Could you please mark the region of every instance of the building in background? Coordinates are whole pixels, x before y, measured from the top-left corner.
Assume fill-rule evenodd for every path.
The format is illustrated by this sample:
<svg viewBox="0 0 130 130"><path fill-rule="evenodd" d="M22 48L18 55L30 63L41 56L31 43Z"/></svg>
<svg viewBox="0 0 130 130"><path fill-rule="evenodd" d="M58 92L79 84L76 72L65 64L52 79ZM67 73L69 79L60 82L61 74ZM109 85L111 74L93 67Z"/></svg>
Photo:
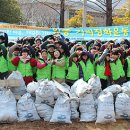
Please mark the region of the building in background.
<svg viewBox="0 0 130 130"><path fill-rule="evenodd" d="M51 27L59 27L60 19L60 0L53 0L55 1L49 0L18 0L19 3L24 17L23 22L22 20L21 24L30 25L44 26ZM94 4L89 2L87 4L87 14L89 14L94 17L95 20L97 24L97 26L105 26L106 21L106 17L104 12ZM69 19L75 15L75 11L81 9L83 5L82 0L70 0L65 3L65 25L67 28L67 23L68 19ZM116 8L120 8L126 1L127 0L122 0L118 5ZM94 10L95 9L97 10Z"/></svg>

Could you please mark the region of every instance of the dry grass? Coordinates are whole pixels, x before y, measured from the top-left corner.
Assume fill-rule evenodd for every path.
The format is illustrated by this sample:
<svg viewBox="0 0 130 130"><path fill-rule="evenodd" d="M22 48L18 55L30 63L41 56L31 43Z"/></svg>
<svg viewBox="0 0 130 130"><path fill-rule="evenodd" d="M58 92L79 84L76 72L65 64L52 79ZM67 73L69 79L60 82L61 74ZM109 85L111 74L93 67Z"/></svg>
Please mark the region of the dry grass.
<svg viewBox="0 0 130 130"><path fill-rule="evenodd" d="M76 121L75 121L71 124L51 124L43 121L27 122L18 123L10 124L1 124L0 126L0 130L130 130L130 120L117 120L117 122L116 123L108 124L99 124L95 125L95 123L83 123Z"/></svg>

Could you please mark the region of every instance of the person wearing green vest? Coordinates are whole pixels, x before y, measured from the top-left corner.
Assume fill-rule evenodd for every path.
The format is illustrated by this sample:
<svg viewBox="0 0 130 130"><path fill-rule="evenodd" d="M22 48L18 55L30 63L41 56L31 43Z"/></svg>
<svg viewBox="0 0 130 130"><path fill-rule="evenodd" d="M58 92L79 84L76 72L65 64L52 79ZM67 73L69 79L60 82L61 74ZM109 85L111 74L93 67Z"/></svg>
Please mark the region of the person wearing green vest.
<svg viewBox="0 0 130 130"><path fill-rule="evenodd" d="M55 48L55 45L53 44L48 44L47 46L48 58L48 59L52 60Z"/></svg>
<svg viewBox="0 0 130 130"><path fill-rule="evenodd" d="M33 67L36 67L37 65L37 61L33 58L30 57L29 53L29 49L25 48L23 48L21 52L21 56L17 56L12 59L12 64L16 66L17 67L17 71L19 71L22 75L26 85L27 85L31 82L34 81L33 74Z"/></svg>
<svg viewBox="0 0 130 130"><path fill-rule="evenodd" d="M14 45L9 48L8 59L8 68L9 72L16 71L16 66L13 65L11 61L15 56L19 56L20 52L20 49L17 43L16 45Z"/></svg>
<svg viewBox="0 0 130 130"><path fill-rule="evenodd" d="M130 48L127 52L127 56L125 60L124 67L125 74L128 82L129 80L130 82Z"/></svg>
<svg viewBox="0 0 130 130"><path fill-rule="evenodd" d="M112 77L111 75L112 80L112 84L121 84L126 81L125 73L123 69L123 65L119 57L119 55L120 55L118 50L114 49L113 51L112 49L111 56L111 60L110 65L111 71Z"/></svg>
<svg viewBox="0 0 130 130"><path fill-rule="evenodd" d="M55 50L53 58L52 71L52 79L57 81L57 82L61 83L65 82L65 68L66 70L65 65L65 58L63 57L62 56L59 50Z"/></svg>
<svg viewBox="0 0 130 130"><path fill-rule="evenodd" d="M8 77L8 70L7 57L7 52L6 48L2 45L0 45L0 79L3 80L3 79Z"/></svg>
<svg viewBox="0 0 130 130"><path fill-rule="evenodd" d="M65 61L65 70L67 76L68 70L69 57L70 55L68 47L64 46L63 42L59 47L58 49L60 52L62 57L64 57Z"/></svg>
<svg viewBox="0 0 130 130"><path fill-rule="evenodd" d="M99 56L95 62L96 70L96 75L99 76L101 82L102 88L103 89L104 89L108 86L109 82L109 77L111 76L110 69L109 60L110 62L110 55L109 50L110 49L106 48L103 53Z"/></svg>
<svg viewBox="0 0 130 130"><path fill-rule="evenodd" d="M51 62L48 58L48 55L47 50L43 49L40 54L41 54L41 55L38 60L37 63L37 69L36 76L37 82L39 80L46 79L50 80L51 78Z"/></svg>
<svg viewBox="0 0 130 130"><path fill-rule="evenodd" d="M68 72L67 76L66 77L66 83L70 86L72 86L75 81L79 79L80 76L79 71L79 63L78 58L79 56L75 53L71 55L69 59Z"/></svg>
<svg viewBox="0 0 130 130"><path fill-rule="evenodd" d="M85 82L86 81L87 81L91 78L92 74L96 73L94 72L94 68L92 56L90 53L84 50L81 55L81 61L79 62L80 66L80 70L82 71L79 71L83 74L79 74L84 76L82 76Z"/></svg>

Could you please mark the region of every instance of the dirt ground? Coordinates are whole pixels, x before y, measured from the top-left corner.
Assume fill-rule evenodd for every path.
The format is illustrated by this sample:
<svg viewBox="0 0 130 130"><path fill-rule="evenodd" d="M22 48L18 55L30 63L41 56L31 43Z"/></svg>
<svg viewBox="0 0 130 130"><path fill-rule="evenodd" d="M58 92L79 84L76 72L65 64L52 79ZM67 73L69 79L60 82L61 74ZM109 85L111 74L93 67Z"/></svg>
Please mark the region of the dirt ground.
<svg viewBox="0 0 130 130"><path fill-rule="evenodd" d="M116 123L108 124L99 124L95 125L95 123L82 123L78 121L75 121L71 124L51 124L43 121L27 122L18 123L10 124L0 124L0 130L130 130L130 120L117 120L117 122Z"/></svg>

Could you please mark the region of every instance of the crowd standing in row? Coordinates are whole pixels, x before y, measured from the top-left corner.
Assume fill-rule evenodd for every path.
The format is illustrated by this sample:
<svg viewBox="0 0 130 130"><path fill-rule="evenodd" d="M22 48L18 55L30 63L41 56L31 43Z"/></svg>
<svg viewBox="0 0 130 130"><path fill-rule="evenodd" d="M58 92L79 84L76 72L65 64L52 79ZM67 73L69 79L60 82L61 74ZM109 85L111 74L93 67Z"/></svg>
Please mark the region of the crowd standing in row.
<svg viewBox="0 0 130 130"><path fill-rule="evenodd" d="M93 73L100 77L101 82L102 86L102 89L105 89L108 85L113 84L122 84L122 83L130 80L130 41L126 39L118 40L103 41L99 40L92 40L86 41L84 45L76 41L71 43L68 38L64 39L63 35L57 34L45 36L44 38L38 36L37 38L31 37L25 37L21 39L16 42L8 42L6 32L5 35L0 37L0 79L4 79L13 71L18 70L22 75L26 85L31 82L35 80L40 80L44 79L55 80L60 83L66 82L70 86L78 79L82 78L87 82L91 77Z"/></svg>

